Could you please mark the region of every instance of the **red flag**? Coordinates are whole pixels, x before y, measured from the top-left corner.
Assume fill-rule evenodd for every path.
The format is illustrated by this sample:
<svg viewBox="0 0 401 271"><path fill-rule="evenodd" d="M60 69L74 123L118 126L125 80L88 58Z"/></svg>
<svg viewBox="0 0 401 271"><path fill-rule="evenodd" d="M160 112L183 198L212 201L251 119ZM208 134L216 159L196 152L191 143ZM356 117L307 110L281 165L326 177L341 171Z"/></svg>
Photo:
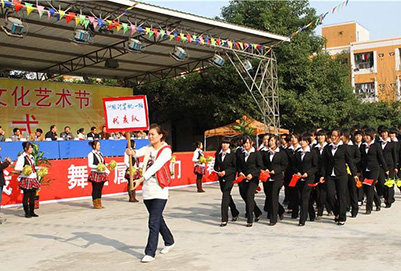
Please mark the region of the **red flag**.
<svg viewBox="0 0 401 271"><path fill-rule="evenodd" d="M235 183L239 183L243 181L245 178L245 176L241 176L243 175L240 176L236 179L233 181L233 185Z"/></svg>
<svg viewBox="0 0 401 271"><path fill-rule="evenodd" d="M17 13L21 10L20 9L24 7L24 5L20 3L22 2L20 1L14 1L14 3L15 9Z"/></svg>
<svg viewBox="0 0 401 271"><path fill-rule="evenodd" d="M315 187L320 183L309 183L308 186L311 187Z"/></svg>
<svg viewBox="0 0 401 271"><path fill-rule="evenodd" d="M295 187L298 181L301 177L302 176L294 174L292 177L292 178L289 184L289 187Z"/></svg>
<svg viewBox="0 0 401 271"><path fill-rule="evenodd" d="M363 182L363 184L370 186L372 186L372 185L374 181L374 179L369 179L365 178Z"/></svg>
<svg viewBox="0 0 401 271"><path fill-rule="evenodd" d="M210 172L212 173L206 177L207 180L211 182L217 181L218 180L218 176L216 172L212 171L214 172Z"/></svg>
<svg viewBox="0 0 401 271"><path fill-rule="evenodd" d="M72 12L68 12L68 16L67 14L66 19L67 25L71 20L75 19L76 15L76 13Z"/></svg>
<svg viewBox="0 0 401 271"><path fill-rule="evenodd" d="M261 171L259 178L262 182L267 182L270 177L270 175L268 171Z"/></svg>

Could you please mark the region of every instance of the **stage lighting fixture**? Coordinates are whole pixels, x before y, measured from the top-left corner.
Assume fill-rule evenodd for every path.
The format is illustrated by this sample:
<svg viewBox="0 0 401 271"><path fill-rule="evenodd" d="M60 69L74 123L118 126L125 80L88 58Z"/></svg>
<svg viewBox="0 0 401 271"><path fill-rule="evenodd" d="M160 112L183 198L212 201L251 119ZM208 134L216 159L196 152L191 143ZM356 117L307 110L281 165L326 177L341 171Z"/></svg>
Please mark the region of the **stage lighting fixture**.
<svg viewBox="0 0 401 271"><path fill-rule="evenodd" d="M141 52L143 50L143 46L142 42L136 39L132 38L128 41L128 50L130 50L132 52Z"/></svg>
<svg viewBox="0 0 401 271"><path fill-rule="evenodd" d="M77 43L86 44L91 42L91 37L92 39L91 33L90 35L89 31L82 29L76 29L74 32L73 41Z"/></svg>
<svg viewBox="0 0 401 271"><path fill-rule="evenodd" d="M1 27L6 34L10 36L17 37L21 38L24 37L24 26L21 20L17 18L13 17L6 17L6 19L3 27L2 25Z"/></svg>
<svg viewBox="0 0 401 271"><path fill-rule="evenodd" d="M173 49L175 50L169 55L172 56L175 60L179 61L183 61L187 59L189 57L187 53L182 47L177 46Z"/></svg>
<svg viewBox="0 0 401 271"><path fill-rule="evenodd" d="M211 60L210 59L210 63L219 68L220 68L224 65L225 61L224 61L223 57L219 56L221 55L215 54Z"/></svg>

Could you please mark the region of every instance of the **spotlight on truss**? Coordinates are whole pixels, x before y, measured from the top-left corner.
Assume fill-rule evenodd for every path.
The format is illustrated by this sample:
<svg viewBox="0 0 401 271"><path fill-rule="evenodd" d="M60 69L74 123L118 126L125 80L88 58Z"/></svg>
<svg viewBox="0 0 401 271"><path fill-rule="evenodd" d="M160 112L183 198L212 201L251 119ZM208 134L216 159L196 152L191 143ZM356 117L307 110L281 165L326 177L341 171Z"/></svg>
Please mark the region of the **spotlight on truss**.
<svg viewBox="0 0 401 271"><path fill-rule="evenodd" d="M187 53L182 47L177 46L173 49L175 50L169 55L172 56L175 60L179 61L183 61L189 58L188 54Z"/></svg>

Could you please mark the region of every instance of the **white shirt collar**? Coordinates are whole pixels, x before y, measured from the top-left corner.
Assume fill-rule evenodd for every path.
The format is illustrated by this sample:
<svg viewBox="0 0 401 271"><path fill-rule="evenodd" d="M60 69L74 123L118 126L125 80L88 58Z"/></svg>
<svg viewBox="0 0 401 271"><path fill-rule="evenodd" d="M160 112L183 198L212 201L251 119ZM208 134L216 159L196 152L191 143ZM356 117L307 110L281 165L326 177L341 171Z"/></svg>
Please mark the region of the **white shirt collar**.
<svg viewBox="0 0 401 271"><path fill-rule="evenodd" d="M393 141L394 142L398 142L398 138L396 136Z"/></svg>
<svg viewBox="0 0 401 271"><path fill-rule="evenodd" d="M229 154L231 153L231 149L230 148L224 153ZM221 154L223 153L223 150L222 150L218 153Z"/></svg>
<svg viewBox="0 0 401 271"><path fill-rule="evenodd" d="M347 145L353 146L354 145L352 141L350 140Z"/></svg>
<svg viewBox="0 0 401 271"><path fill-rule="evenodd" d="M305 150L304 150L301 148L297 151L300 152L302 153L303 152L307 153L305 152L310 152L310 146L307 146Z"/></svg>
<svg viewBox="0 0 401 271"><path fill-rule="evenodd" d="M343 145L343 141L341 139L337 145L336 144L336 148L337 148L342 145ZM333 143L331 143L330 146L335 147L335 144Z"/></svg>
<svg viewBox="0 0 401 271"><path fill-rule="evenodd" d="M362 143L365 144L367 146L369 146L375 143L375 139L373 139L369 145L367 142Z"/></svg>
<svg viewBox="0 0 401 271"><path fill-rule="evenodd" d="M380 141L385 142L391 142L391 140L389 136L387 139L388 140L385 140L381 137L380 136Z"/></svg>
<svg viewBox="0 0 401 271"><path fill-rule="evenodd" d="M318 144L317 142L317 146L316 144L315 148L320 148L318 149L323 148L328 144L326 141L325 141L322 147L319 142Z"/></svg>
<svg viewBox="0 0 401 271"><path fill-rule="evenodd" d="M253 146L248 153L244 148L244 152L248 154L248 155L253 152L255 152L255 148Z"/></svg>
<svg viewBox="0 0 401 271"><path fill-rule="evenodd" d="M274 150L272 150L271 148L267 149L271 152L274 152L275 153L280 151L280 148L278 147Z"/></svg>

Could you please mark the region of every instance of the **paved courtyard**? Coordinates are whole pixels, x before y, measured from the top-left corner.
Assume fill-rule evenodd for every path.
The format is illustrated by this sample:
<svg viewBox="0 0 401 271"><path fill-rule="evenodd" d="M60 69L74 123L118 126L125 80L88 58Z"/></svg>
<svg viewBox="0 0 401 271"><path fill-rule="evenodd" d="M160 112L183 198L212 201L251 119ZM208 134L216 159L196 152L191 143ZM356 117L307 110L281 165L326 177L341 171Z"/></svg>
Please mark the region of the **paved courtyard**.
<svg viewBox="0 0 401 271"><path fill-rule="evenodd" d="M325 216L320 221L308 222L305 227L297 227L298 221L291 219L288 215L274 227L269 227L265 216L251 228L245 228L244 205L239 196L237 186L233 190L234 199L241 213L240 219L224 228L220 228L220 200L221 194L217 184L205 186L206 193L197 194L194 187L189 187L171 190L165 214L165 218L176 240L176 247L168 254L162 255L158 253L155 261L147 264L140 263L147 240L147 213L143 203L127 203L127 196L116 196L103 198L105 209L99 210L90 209L90 199L52 204L42 204L38 210L39 218L25 219L21 208L10 208L1 210L8 221L0 227L0 265L2 271L35 270L96 270L167 270L351 270L401 270L401 197L397 188L396 202L391 209L383 209L368 216L363 214L365 207L356 219L349 218L344 226L338 226L332 221L333 217ZM255 197L259 206L263 207L264 195L262 191ZM158 247L164 247L161 239Z"/></svg>

